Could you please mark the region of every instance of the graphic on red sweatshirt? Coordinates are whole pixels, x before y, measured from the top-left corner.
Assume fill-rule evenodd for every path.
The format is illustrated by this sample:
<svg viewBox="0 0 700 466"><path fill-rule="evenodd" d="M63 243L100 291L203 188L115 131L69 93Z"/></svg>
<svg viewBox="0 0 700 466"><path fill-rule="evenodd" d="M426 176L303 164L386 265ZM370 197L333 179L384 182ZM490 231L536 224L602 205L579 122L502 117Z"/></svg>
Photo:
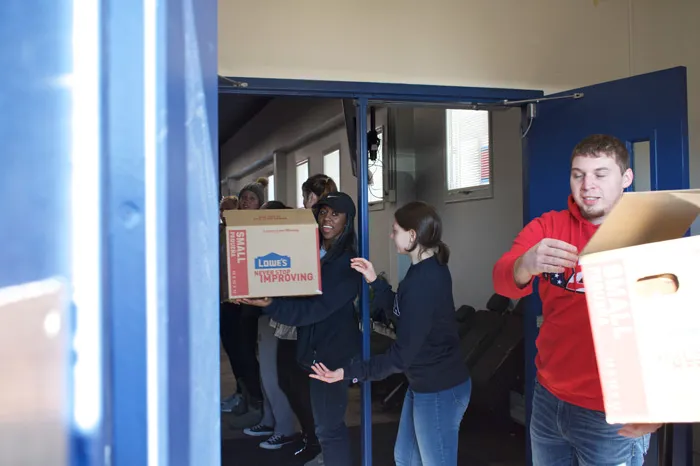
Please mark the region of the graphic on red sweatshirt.
<svg viewBox="0 0 700 466"><path fill-rule="evenodd" d="M575 268L568 269L561 273L541 274L538 289L542 304L543 321L536 343L538 351L536 361L538 381L559 399L584 408L603 411L604 407L585 295L585 287L581 268L578 263ZM523 288L518 288L514 281L513 272L515 261L543 239L550 238L564 241L575 246L580 253L598 227L583 218L573 198L569 197L568 210L548 212L530 222L516 238L510 250L501 257L494 267L493 274L495 292L515 300L533 293L532 282Z"/></svg>
<svg viewBox="0 0 700 466"><path fill-rule="evenodd" d="M585 293L585 290L583 280L583 275L581 266L577 263L576 268L568 270L563 273L552 273L554 274L546 273L542 274L543 279L547 280L552 285L564 288L569 291L581 293Z"/></svg>

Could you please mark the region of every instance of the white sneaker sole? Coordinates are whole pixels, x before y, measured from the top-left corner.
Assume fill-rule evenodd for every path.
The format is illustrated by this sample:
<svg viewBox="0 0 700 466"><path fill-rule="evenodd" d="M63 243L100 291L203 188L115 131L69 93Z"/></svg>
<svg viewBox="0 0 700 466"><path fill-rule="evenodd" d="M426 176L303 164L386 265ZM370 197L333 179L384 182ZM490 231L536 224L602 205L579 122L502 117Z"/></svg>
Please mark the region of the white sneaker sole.
<svg viewBox="0 0 700 466"><path fill-rule="evenodd" d="M267 444L264 442L259 445L261 449L262 448L268 450L278 450L285 446L290 444L294 442L290 441L282 444L277 444L273 445Z"/></svg>
<svg viewBox="0 0 700 466"><path fill-rule="evenodd" d="M250 431L246 429L242 432L246 435L253 437L270 437L275 434L273 433L275 432L256 432Z"/></svg>

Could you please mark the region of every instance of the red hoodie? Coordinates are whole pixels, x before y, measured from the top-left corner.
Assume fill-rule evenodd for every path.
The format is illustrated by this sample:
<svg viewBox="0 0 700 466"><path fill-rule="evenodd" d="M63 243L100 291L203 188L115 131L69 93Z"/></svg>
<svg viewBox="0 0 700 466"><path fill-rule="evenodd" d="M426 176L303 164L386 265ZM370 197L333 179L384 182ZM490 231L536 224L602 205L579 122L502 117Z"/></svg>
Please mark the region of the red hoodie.
<svg viewBox="0 0 700 466"><path fill-rule="evenodd" d="M605 411L584 290L581 268L577 265L576 269L570 269L561 274L541 274L538 289L542 302L543 321L536 343L539 352L536 357L537 377L541 384L561 400L588 409ZM583 218L578 207L570 195L567 211L549 212L533 220L520 232L509 251L503 255L494 267L493 276L495 292L513 299L522 298L532 293L532 282L522 289L518 288L514 280L513 271L515 261L533 246L545 238L558 239L576 246L580 253L598 227Z"/></svg>

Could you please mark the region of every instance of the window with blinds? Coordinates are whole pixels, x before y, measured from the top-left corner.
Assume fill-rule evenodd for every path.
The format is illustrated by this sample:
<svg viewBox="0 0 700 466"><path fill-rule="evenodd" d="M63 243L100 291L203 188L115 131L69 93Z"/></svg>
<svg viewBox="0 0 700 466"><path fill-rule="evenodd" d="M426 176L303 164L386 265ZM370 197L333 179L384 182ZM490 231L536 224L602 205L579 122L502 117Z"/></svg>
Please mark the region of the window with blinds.
<svg viewBox="0 0 700 466"><path fill-rule="evenodd" d="M338 190L342 191L340 183L340 150L338 149L324 155L323 160L323 164L324 174L334 180L338 189Z"/></svg>
<svg viewBox="0 0 700 466"><path fill-rule="evenodd" d="M475 110L454 109L446 111L447 142L446 147L446 182L448 191L454 191L467 190L489 186L491 182L489 112L484 110Z"/></svg>
<svg viewBox="0 0 700 466"><path fill-rule="evenodd" d="M384 149L383 144L383 129L377 128L379 143L376 161L369 160L369 165L368 169L369 173L368 194L368 203L371 204L382 202L384 199L384 194L383 183L384 179L383 170L383 153Z"/></svg>
<svg viewBox="0 0 700 466"><path fill-rule="evenodd" d="M269 175L267 179L268 179L267 194L266 196L267 200L275 200L275 182L274 173Z"/></svg>
<svg viewBox="0 0 700 466"><path fill-rule="evenodd" d="M302 186L305 181L309 178L309 168L308 159L298 163L296 167L296 181L297 191L296 208L304 208L304 200L302 190Z"/></svg>

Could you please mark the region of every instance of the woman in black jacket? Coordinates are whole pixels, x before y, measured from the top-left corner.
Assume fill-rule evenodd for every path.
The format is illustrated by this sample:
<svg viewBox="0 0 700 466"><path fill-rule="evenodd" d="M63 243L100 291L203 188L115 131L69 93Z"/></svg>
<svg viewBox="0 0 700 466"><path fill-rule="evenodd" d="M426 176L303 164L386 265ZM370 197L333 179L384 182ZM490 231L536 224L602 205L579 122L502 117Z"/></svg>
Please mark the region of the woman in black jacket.
<svg viewBox="0 0 700 466"><path fill-rule="evenodd" d="M360 331L354 308L354 301L359 291L361 276L349 266L356 255L354 220L356 211L353 201L346 193L334 192L323 196L315 206L321 242L321 274L323 294L311 297L248 299L241 299L241 303L263 307L263 312L279 323L297 327L297 360L310 374L314 365L321 361L338 368L354 363L359 357L360 349ZM349 437L345 419L348 397L349 382L329 385L317 380L310 380L311 400L317 435L322 448L325 464L329 466L351 466L352 458Z"/></svg>

